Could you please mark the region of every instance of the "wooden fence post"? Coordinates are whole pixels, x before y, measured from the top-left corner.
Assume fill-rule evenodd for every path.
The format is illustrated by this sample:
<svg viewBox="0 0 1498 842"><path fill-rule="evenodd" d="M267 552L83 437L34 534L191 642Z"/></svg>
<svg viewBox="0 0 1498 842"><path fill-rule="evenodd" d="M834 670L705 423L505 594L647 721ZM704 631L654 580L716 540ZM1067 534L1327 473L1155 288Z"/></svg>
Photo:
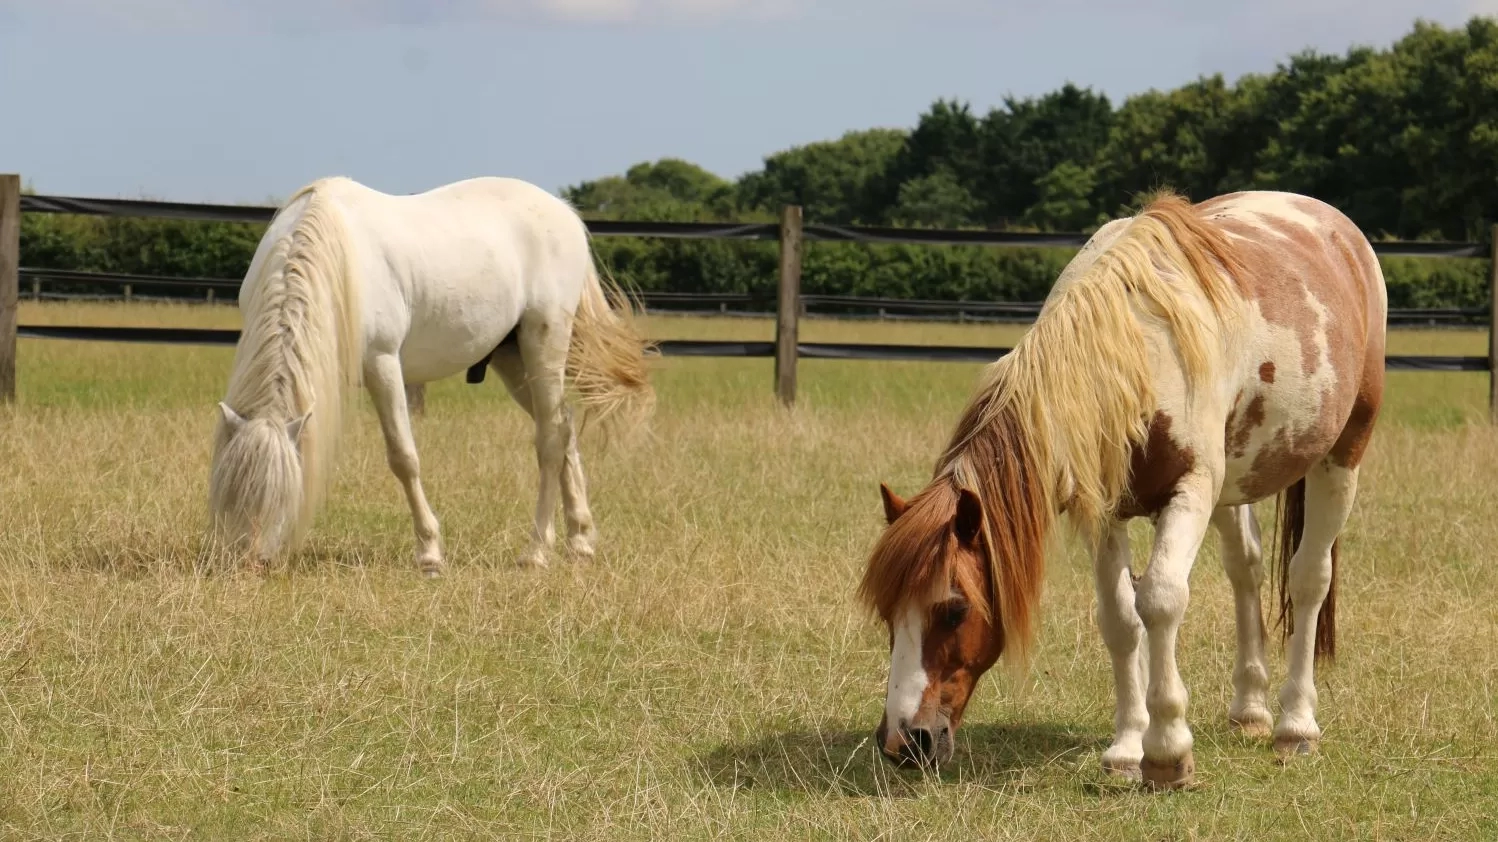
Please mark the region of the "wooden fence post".
<svg viewBox="0 0 1498 842"><path fill-rule="evenodd" d="M420 416L425 414L425 402L426 384L409 384L404 387L410 414Z"/></svg>
<svg viewBox="0 0 1498 842"><path fill-rule="evenodd" d="M19 294L20 177L16 174L0 174L0 403L14 402L16 395L17 314Z"/></svg>
<svg viewBox="0 0 1498 842"><path fill-rule="evenodd" d="M802 256L802 210L801 206L787 205L782 210L779 234L780 252L775 357L775 380L777 396L785 406L794 405L797 388L796 376L799 314L801 310L800 287Z"/></svg>
<svg viewBox="0 0 1498 842"><path fill-rule="evenodd" d="M1498 223L1491 227L1490 260L1490 303L1488 364L1490 379L1490 423L1498 424Z"/></svg>

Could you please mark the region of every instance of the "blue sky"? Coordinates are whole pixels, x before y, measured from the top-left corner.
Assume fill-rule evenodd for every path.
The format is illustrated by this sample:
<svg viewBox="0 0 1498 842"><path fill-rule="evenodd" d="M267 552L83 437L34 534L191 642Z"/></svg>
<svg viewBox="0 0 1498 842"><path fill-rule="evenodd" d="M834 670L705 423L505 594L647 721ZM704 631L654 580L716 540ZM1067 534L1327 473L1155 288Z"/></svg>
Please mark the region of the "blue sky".
<svg viewBox="0 0 1498 842"><path fill-rule="evenodd" d="M264 202L322 175L345 174L390 192L412 192L475 174L512 175L555 189L665 156L685 157L729 178L754 168L772 151L873 126L909 126L936 97L959 97L983 112L1006 96L1040 94L1069 81L1104 91L1117 101L1142 89L1174 87L1203 73L1263 71L1305 46L1338 53L1355 43L1383 46L1408 31L1416 17L1458 26L1474 14L1498 14L1495 0L904 0L0 0L0 171L17 171L40 192L66 195L148 197L183 201Z"/></svg>

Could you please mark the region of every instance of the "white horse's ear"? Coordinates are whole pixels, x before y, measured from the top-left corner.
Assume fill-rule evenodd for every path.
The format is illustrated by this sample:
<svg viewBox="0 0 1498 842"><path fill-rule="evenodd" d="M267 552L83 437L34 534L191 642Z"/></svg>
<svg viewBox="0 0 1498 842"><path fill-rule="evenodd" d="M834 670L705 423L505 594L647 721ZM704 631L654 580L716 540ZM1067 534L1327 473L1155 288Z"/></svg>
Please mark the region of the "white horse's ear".
<svg viewBox="0 0 1498 842"><path fill-rule="evenodd" d="M222 400L218 404L224 422L230 428L231 432L238 432L246 421Z"/></svg>
<svg viewBox="0 0 1498 842"><path fill-rule="evenodd" d="M287 435L293 444L298 444L300 436L306 422L312 413L310 409L298 418L287 423L286 428Z"/></svg>

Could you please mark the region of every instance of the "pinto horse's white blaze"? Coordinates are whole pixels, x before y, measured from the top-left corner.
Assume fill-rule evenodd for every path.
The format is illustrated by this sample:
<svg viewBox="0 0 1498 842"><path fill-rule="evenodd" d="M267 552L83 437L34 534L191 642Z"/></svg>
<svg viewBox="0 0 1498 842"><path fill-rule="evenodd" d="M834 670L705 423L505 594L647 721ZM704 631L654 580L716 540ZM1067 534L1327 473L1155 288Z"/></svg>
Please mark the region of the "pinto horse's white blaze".
<svg viewBox="0 0 1498 842"><path fill-rule="evenodd" d="M533 533L521 562L540 565L555 538L554 511L560 497L567 522L569 550L591 556L596 538L565 389L569 379L602 422L643 423L654 404L645 360L649 346L632 323L629 301L609 294L617 291L596 272L585 222L564 201L534 185L508 178L473 178L410 196L387 195L346 178L327 178L301 188L274 217L254 256L238 299L245 320L214 441L209 500L217 533L264 561L294 547L308 527L329 481L342 407L362 383L373 399L383 434L389 467L400 483L411 511L419 568L433 576L444 567L439 523L424 492L405 388L473 368L488 358L536 427L535 446L540 473Z"/></svg>
<svg viewBox="0 0 1498 842"><path fill-rule="evenodd" d="M956 427L930 483L888 527L871 553L859 593L897 636L911 611L931 612L948 582L975 606L972 616L943 631L950 641L923 647L927 692L960 711L974 682L999 654L1028 644L1039 597L1046 536L1057 517L1066 516L1093 546L1098 625L1113 664L1116 691L1115 738L1102 757L1104 767L1166 788L1190 784L1195 770L1187 691L1177 668L1176 645L1190 599L1189 574L1209 527L1220 533L1224 571L1233 586L1237 646L1228 719L1247 735L1269 736L1281 753L1310 752L1318 740L1314 667L1318 656L1334 656L1337 542L1355 499L1358 471L1382 404L1387 297L1378 260L1368 240L1347 217L1323 202L1289 193L1251 192L1225 195L1194 205L1170 194L1150 202L1140 214L1103 226L1062 273L1031 330L1010 354L990 366ZM1261 603L1262 547L1251 504L1280 496L1280 612L1289 633L1280 719L1270 719ZM1148 516L1156 528L1147 568L1136 578L1130 567L1126 522ZM954 541L970 493L983 525L972 542ZM909 648L891 652L892 683L896 657L908 673ZM979 628L994 638L988 649L976 643Z"/></svg>
<svg viewBox="0 0 1498 842"><path fill-rule="evenodd" d="M911 606L894 628L886 704L886 718L891 734L905 729L916 717L928 685L928 679L923 663L922 641L925 623L924 614L919 608Z"/></svg>

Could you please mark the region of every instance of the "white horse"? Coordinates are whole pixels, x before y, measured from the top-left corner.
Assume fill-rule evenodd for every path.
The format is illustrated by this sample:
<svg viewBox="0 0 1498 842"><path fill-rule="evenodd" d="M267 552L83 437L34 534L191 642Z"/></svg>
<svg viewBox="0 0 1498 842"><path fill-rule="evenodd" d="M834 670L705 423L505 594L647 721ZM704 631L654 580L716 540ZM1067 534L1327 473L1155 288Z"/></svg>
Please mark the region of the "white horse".
<svg viewBox="0 0 1498 842"><path fill-rule="evenodd" d="M568 203L532 184L508 178L473 178L410 196L388 195L343 177L320 179L298 190L273 219L252 261L239 295L243 327L214 439L209 498L215 533L222 542L262 564L300 543L326 491L345 400L367 386L380 420L390 468L403 486L414 520L417 566L430 577L445 568L438 522L423 492L404 388L470 369L481 377L486 359L534 422L540 484L532 537L519 562L543 566L555 540L554 511L560 489L571 552L586 558L594 553L596 538L572 416L563 396L568 377L601 421L642 423L655 405L645 359L650 350L633 325L628 300L616 295L621 312L613 312L593 261L586 225Z"/></svg>

